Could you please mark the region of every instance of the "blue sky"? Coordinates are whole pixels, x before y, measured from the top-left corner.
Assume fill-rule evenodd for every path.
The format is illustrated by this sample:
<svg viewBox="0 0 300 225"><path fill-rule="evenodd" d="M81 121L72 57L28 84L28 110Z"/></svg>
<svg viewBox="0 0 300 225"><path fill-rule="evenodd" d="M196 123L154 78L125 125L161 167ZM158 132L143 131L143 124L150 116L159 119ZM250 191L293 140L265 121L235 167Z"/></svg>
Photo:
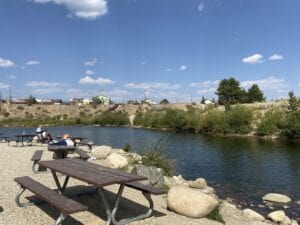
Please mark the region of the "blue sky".
<svg viewBox="0 0 300 225"><path fill-rule="evenodd" d="M107 95L117 102L133 99L142 100L146 94L148 98L155 100L166 98L173 102L200 101L201 97L212 98L219 81L224 78L234 77L240 81L242 86L247 89L254 83L258 84L269 100L287 96L288 91L293 90L298 96L300 92L300 24L300 1L294 0L157 0L0 0L0 91L3 97L7 97L9 86L14 98L24 98L31 94L40 99L55 98L91 97L101 93Z"/></svg>

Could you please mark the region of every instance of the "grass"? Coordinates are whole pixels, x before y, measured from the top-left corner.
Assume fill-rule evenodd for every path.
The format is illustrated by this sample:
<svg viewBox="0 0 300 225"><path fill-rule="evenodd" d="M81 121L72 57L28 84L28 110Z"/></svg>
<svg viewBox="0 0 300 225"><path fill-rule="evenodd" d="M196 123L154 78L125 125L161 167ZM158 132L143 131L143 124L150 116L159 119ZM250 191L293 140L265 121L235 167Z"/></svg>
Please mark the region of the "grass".
<svg viewBox="0 0 300 225"><path fill-rule="evenodd" d="M220 223L225 224L225 222L220 213L220 202L215 209L207 216L208 219L220 222Z"/></svg>

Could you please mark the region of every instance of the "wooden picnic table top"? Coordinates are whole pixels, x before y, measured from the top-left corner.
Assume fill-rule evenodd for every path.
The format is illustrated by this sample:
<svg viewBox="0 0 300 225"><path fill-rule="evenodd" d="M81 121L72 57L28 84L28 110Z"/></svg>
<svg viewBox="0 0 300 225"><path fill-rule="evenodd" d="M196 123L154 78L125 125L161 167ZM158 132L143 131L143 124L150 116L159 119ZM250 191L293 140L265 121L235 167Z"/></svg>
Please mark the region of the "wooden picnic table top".
<svg viewBox="0 0 300 225"><path fill-rule="evenodd" d="M64 152L75 151L76 147L71 145L48 145L48 149L49 151L58 152Z"/></svg>
<svg viewBox="0 0 300 225"><path fill-rule="evenodd" d="M15 137L20 138L20 137L23 138L32 138L36 136L35 134L17 134L19 135L15 135Z"/></svg>
<svg viewBox="0 0 300 225"><path fill-rule="evenodd" d="M127 183L135 181L140 181L145 180L148 178L137 175L128 173L96 164L89 162L84 161L74 158L67 158L65 159L52 160L44 161L40 161L39 164L53 171L65 174L66 175L88 183L93 184L99 187L115 184Z"/></svg>

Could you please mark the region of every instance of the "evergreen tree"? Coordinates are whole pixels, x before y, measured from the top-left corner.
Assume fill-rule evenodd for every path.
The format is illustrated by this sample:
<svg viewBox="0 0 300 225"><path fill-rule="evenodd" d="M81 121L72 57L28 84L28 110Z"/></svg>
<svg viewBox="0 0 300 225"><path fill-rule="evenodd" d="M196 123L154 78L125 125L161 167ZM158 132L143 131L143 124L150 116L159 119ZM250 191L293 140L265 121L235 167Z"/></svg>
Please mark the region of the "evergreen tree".
<svg viewBox="0 0 300 225"><path fill-rule="evenodd" d="M205 103L205 99L203 95L202 97L201 104L204 104Z"/></svg>
<svg viewBox="0 0 300 225"><path fill-rule="evenodd" d="M297 111L300 106L300 102L297 99L293 91L291 91L287 94L289 95L288 104L289 102L288 109L289 111L293 112Z"/></svg>
<svg viewBox="0 0 300 225"><path fill-rule="evenodd" d="M219 97L218 102L219 104L224 105L239 103L240 102L242 89L241 90L239 81L235 80L235 78L231 78L227 79L223 79L219 84L216 94Z"/></svg>
<svg viewBox="0 0 300 225"><path fill-rule="evenodd" d="M160 101L160 104L169 104L169 101L166 99L164 99Z"/></svg>
<svg viewBox="0 0 300 225"><path fill-rule="evenodd" d="M262 92L257 84L253 84L249 90L248 89L247 98L247 102L250 103L257 102L261 102L265 100L265 98L263 92Z"/></svg>

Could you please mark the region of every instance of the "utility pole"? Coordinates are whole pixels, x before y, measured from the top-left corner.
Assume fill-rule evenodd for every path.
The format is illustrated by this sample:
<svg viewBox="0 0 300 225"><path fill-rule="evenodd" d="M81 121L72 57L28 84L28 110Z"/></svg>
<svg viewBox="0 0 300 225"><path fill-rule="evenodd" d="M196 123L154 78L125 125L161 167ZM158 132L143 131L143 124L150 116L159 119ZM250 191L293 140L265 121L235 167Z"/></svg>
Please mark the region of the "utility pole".
<svg viewBox="0 0 300 225"><path fill-rule="evenodd" d="M9 87L9 91L8 102L11 103L12 101L11 87L10 85Z"/></svg>

